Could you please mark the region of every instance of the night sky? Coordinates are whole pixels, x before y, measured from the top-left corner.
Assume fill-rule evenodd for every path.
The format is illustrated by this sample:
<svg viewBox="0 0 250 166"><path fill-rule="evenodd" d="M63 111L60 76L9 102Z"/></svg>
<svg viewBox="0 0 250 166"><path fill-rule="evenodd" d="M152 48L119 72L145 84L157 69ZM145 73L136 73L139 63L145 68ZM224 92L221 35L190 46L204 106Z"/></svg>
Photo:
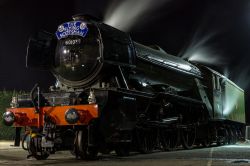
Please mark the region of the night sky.
<svg viewBox="0 0 250 166"><path fill-rule="evenodd" d="M250 89L250 20L250 1L244 0L237 1L233 0L164 0L151 0L151 4L139 15L127 31L135 41L148 45L156 44L162 47L166 51L171 54L184 57L199 53L203 62L209 65L212 65L223 74L226 74L231 80L235 82L246 91L246 101L248 104ZM25 60L26 48L29 37L35 32L42 29L54 33L58 25L64 22L71 20L72 15L80 13L88 13L100 18L104 19L107 13L114 2L118 7L122 0L108 0L72 0L68 1L54 0L0 0L0 89L30 90L36 82L38 83L45 89L54 83L54 78L49 72L32 70L25 67ZM135 5L131 6L131 10L136 10L142 6L144 2L148 2L150 0L134 0ZM121 22L126 23L129 19L128 14L132 12L128 10L121 18ZM113 8L117 7L113 4Z"/></svg>

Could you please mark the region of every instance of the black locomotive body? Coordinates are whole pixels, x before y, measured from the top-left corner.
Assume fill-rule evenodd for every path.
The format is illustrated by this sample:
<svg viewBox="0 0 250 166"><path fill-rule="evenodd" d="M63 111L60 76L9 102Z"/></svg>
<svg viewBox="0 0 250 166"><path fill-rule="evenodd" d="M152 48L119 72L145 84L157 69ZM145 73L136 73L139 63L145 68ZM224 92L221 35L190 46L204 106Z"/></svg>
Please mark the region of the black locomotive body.
<svg viewBox="0 0 250 166"><path fill-rule="evenodd" d="M51 70L57 79L57 85L51 88L51 93L40 93L40 89L34 88L30 96L21 95L13 98L12 107L7 110L3 117L6 124L29 128L29 132L25 136L30 138L27 148L30 154L38 159L45 159L50 154L58 150L71 150L75 156L87 159L95 158L98 152L106 153L114 149L119 156L129 155L129 151L138 151L147 154L155 149L172 150L181 145L186 149L190 149L195 145L208 146L213 143L222 144L234 143L243 137L245 119L244 92L232 82L212 69L201 65L193 64L182 59L168 54L157 47L148 47L132 41L129 35L88 16L75 16L73 21L60 25L56 34L57 38L48 33L39 33L30 39L27 56L27 66L30 67Z"/></svg>

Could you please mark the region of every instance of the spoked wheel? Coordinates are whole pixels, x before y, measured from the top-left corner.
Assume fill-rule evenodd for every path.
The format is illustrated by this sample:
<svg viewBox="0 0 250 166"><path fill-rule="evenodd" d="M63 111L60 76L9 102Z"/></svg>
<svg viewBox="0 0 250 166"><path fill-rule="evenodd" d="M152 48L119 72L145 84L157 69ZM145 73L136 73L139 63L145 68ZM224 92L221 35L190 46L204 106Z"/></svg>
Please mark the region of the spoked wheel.
<svg viewBox="0 0 250 166"><path fill-rule="evenodd" d="M195 142L196 136L196 127L194 126L188 126L190 127L182 128L181 131L181 138L182 146L186 149L192 149Z"/></svg>
<svg viewBox="0 0 250 166"><path fill-rule="evenodd" d="M223 135L224 133L223 138L224 136L223 141L223 145L230 144L229 135L229 130L228 129L224 129Z"/></svg>
<svg viewBox="0 0 250 166"><path fill-rule="evenodd" d="M241 130L237 129L239 130L236 130L237 135L236 133L237 137L237 140L241 140L240 141L244 140L244 138Z"/></svg>
<svg viewBox="0 0 250 166"><path fill-rule="evenodd" d="M156 130L145 128L138 128L136 134L137 136L138 148L141 153L149 153L153 151L157 143L157 135Z"/></svg>
<svg viewBox="0 0 250 166"><path fill-rule="evenodd" d="M228 130L224 128L221 128L216 130L217 134L217 144L218 146L223 145L225 145L230 141L228 140L229 136Z"/></svg>
<svg viewBox="0 0 250 166"><path fill-rule="evenodd" d="M201 142L202 147L206 148L211 146L212 142L212 132L206 127L202 129L204 132L206 136L200 139L200 144Z"/></svg>
<svg viewBox="0 0 250 166"><path fill-rule="evenodd" d="M87 129L85 130L81 130L76 132L76 136L75 138L73 154L75 154L76 158L84 159L88 160L92 160L97 158L98 150L94 147L88 147L88 140Z"/></svg>
<svg viewBox="0 0 250 166"><path fill-rule="evenodd" d="M23 149L27 151L28 151L28 147L30 143L30 137L31 139L30 134L31 133L25 133L25 134L22 138L22 143L21 144Z"/></svg>
<svg viewBox="0 0 250 166"><path fill-rule="evenodd" d="M180 133L178 129L171 129L167 130L162 129L160 132L160 142L161 146L164 151L171 151L175 150L179 141Z"/></svg>
<svg viewBox="0 0 250 166"><path fill-rule="evenodd" d="M236 143L235 139L235 135L233 131L233 129L229 128L227 129L228 135L228 144L235 144Z"/></svg>
<svg viewBox="0 0 250 166"><path fill-rule="evenodd" d="M238 140L237 139L237 132L235 128L233 128L232 131L233 136L232 140L232 144L236 144Z"/></svg>
<svg viewBox="0 0 250 166"><path fill-rule="evenodd" d="M27 145L27 149L29 153L29 156L27 157L31 157L32 156L38 160L44 160L48 158L49 156L49 152L43 150L41 146L42 137L37 135L35 136L31 136L29 133L29 141ZM26 139L28 139L28 136L26 136Z"/></svg>

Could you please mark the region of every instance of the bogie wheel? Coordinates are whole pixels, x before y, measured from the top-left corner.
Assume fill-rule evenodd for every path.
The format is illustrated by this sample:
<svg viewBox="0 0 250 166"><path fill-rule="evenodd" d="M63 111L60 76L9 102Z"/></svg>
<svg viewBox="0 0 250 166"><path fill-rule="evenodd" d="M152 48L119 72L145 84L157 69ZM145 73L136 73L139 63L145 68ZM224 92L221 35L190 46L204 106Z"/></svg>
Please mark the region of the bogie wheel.
<svg viewBox="0 0 250 166"><path fill-rule="evenodd" d="M201 139L201 143L202 147L206 148L211 146L212 142L212 135L211 131L207 128L205 128L206 133L205 131L206 135L206 136Z"/></svg>
<svg viewBox="0 0 250 166"><path fill-rule="evenodd" d="M178 129L161 129L160 132L160 142L161 146L164 151L171 151L175 150L177 146L179 141L180 133Z"/></svg>
<svg viewBox="0 0 250 166"><path fill-rule="evenodd" d="M43 150L41 146L42 137L37 135L35 136L33 136L29 135L30 138L28 139L30 140L27 145L27 149L29 153L29 156L32 156L38 160L44 160L48 158L49 156L49 152ZM28 137L27 135L26 138Z"/></svg>
<svg viewBox="0 0 250 166"><path fill-rule="evenodd" d="M228 144L234 144L235 140L235 136L232 129L230 128L227 129L228 134L228 138L227 141L228 139Z"/></svg>
<svg viewBox="0 0 250 166"><path fill-rule="evenodd" d="M231 143L234 144L238 143L237 142L237 134L236 129L233 128L231 129L232 133L232 139Z"/></svg>
<svg viewBox="0 0 250 166"><path fill-rule="evenodd" d="M235 132L237 132L237 140L241 141L245 139L244 138L241 130L239 129Z"/></svg>
<svg viewBox="0 0 250 166"><path fill-rule="evenodd" d="M221 146L222 144L222 136L221 132L222 134L222 129L217 128L215 129L216 133L216 142L217 146Z"/></svg>
<svg viewBox="0 0 250 166"><path fill-rule="evenodd" d="M182 145L184 148L185 149L192 149L195 142L196 136L196 128L193 124L192 126L188 126L184 128L181 129L181 141Z"/></svg>
<svg viewBox="0 0 250 166"><path fill-rule="evenodd" d="M22 143L21 144L23 149L27 151L28 151L28 147L30 143L30 137L31 139L30 134L31 133L25 133L25 134L22 138Z"/></svg>
<svg viewBox="0 0 250 166"><path fill-rule="evenodd" d="M226 145L229 141L229 134L227 129L225 128L220 128L216 130L217 132L217 144L218 146L222 145Z"/></svg>
<svg viewBox="0 0 250 166"><path fill-rule="evenodd" d="M87 129L85 130L80 130L76 132L76 135L74 145L75 147L73 152L77 158L88 160L93 160L97 158L98 151L97 148L93 147L88 147L88 135Z"/></svg>
<svg viewBox="0 0 250 166"><path fill-rule="evenodd" d="M230 143L234 145L235 144L237 143L237 133L235 129L233 128L229 129L231 130L230 141Z"/></svg>
<svg viewBox="0 0 250 166"><path fill-rule="evenodd" d="M230 144L230 142L229 135L230 137L229 132L231 132L227 129L224 129L224 139L223 143L224 145L229 144Z"/></svg>

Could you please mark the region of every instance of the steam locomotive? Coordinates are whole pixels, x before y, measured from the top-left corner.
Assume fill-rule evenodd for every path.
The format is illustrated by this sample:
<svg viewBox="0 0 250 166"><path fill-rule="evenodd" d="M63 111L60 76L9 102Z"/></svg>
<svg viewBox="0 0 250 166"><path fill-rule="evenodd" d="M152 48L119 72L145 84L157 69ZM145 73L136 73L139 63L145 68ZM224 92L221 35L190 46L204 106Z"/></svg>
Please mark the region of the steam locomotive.
<svg viewBox="0 0 250 166"><path fill-rule="evenodd" d="M29 154L37 159L46 159L49 155L61 150L70 150L77 158L86 159L95 159L98 153L108 153L114 150L118 156L127 156L131 150L143 153L149 153L156 149L168 151L181 146L187 150L200 145L207 147L214 143L218 145L229 144L234 144L244 136L245 114L244 91L226 77L206 66L192 63L178 57L170 55L157 46L145 46L133 41L129 35L101 22L97 19L86 15L73 16L73 20L59 25L55 35L45 32L40 32L30 38L26 56L27 67L51 71L57 80L56 85L51 87L49 92L43 93L37 85L33 88L30 94L21 94L12 98L11 105L3 115L3 120L6 125L17 127L16 138L20 138L20 128L24 127L26 131L22 142L28 144L24 149L28 150Z"/></svg>

